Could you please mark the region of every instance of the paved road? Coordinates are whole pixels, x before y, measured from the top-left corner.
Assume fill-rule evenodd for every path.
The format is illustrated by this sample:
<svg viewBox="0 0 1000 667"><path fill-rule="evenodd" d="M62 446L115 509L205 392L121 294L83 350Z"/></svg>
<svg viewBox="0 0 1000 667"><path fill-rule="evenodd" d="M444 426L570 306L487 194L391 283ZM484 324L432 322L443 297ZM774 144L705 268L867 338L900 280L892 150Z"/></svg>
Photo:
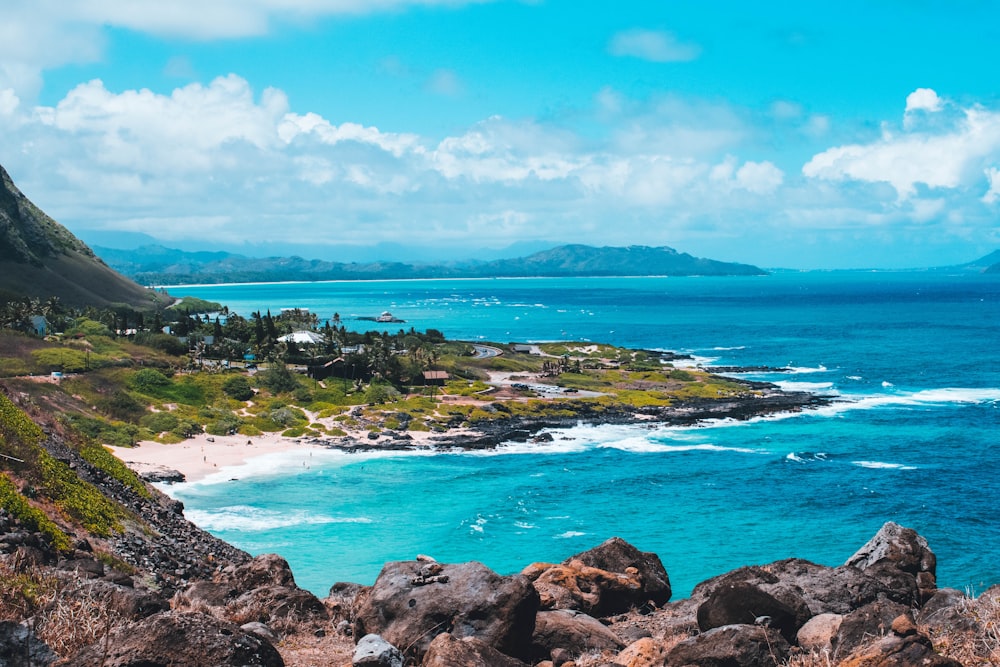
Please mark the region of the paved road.
<svg viewBox="0 0 1000 667"><path fill-rule="evenodd" d="M503 354L503 351L499 348L477 344L473 344L474 351L473 358L490 358L499 356Z"/></svg>

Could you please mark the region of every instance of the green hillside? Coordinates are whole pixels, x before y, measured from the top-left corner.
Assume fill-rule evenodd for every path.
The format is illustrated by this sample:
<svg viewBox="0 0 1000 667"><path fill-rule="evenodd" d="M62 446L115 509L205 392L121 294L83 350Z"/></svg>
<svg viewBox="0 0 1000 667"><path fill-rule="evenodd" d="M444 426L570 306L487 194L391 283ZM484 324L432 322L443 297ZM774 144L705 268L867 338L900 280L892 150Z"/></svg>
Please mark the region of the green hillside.
<svg viewBox="0 0 1000 667"><path fill-rule="evenodd" d="M152 309L161 305L163 297L118 274L97 257L90 248L34 204L17 188L4 168L0 165L0 301L27 298L46 299L57 296L65 305L104 307L114 305L125 305L139 309Z"/></svg>

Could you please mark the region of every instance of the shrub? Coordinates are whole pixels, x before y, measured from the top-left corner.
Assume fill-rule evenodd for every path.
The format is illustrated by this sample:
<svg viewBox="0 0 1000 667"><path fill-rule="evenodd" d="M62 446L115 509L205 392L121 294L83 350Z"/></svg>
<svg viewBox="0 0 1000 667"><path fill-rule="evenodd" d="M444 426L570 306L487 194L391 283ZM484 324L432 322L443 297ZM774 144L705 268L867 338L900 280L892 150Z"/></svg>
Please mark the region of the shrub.
<svg viewBox="0 0 1000 667"><path fill-rule="evenodd" d="M140 424L154 433L160 433L173 430L178 426L178 418L170 412L163 411L146 415L140 420Z"/></svg>
<svg viewBox="0 0 1000 667"><path fill-rule="evenodd" d="M158 370L146 368L138 371L129 378L128 382L129 386L143 393L149 394L153 394L162 388L171 385L171 380Z"/></svg>
<svg viewBox="0 0 1000 667"><path fill-rule="evenodd" d="M295 391L300 386L298 380L288 369L283 363L276 363L266 370L257 374L256 379L258 385L266 389L273 394L277 394Z"/></svg>
<svg viewBox="0 0 1000 667"><path fill-rule="evenodd" d="M39 366L49 371L80 372L87 368L87 355L84 351L61 347L53 347L33 351L32 356Z"/></svg>
<svg viewBox="0 0 1000 667"><path fill-rule="evenodd" d="M225 380L222 385L223 392L228 396L239 401L246 401L251 399L254 395L253 390L247 378L242 376L233 376Z"/></svg>

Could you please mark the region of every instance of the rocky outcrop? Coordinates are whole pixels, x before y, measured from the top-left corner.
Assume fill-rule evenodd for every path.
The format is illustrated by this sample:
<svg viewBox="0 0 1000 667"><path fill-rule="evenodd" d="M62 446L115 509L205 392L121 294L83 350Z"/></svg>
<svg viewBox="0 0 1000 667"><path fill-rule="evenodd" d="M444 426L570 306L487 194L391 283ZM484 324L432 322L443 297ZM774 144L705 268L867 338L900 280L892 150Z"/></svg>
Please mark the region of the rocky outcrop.
<svg viewBox="0 0 1000 667"><path fill-rule="evenodd" d="M640 551L620 538L615 537L592 549L569 558L561 564L534 563L521 572L532 581L540 595L542 609L575 609L594 616L606 616L621 613L635 606L646 604L652 606L661 605L669 600L671 591L668 574L656 554Z"/></svg>
<svg viewBox="0 0 1000 667"><path fill-rule="evenodd" d="M551 611L544 611L537 614L535 628L532 640L532 655L537 661L550 657L554 651L560 649L574 655L589 651L617 650L623 647L621 640L603 624L596 619L581 612L562 609Z"/></svg>
<svg viewBox="0 0 1000 667"><path fill-rule="evenodd" d="M270 643L244 631L235 625L221 621L208 614L171 611L152 616L134 625L114 630L103 640L83 649L65 663L77 667L174 667L178 665L211 665L221 667L284 667L284 663L278 652Z"/></svg>
<svg viewBox="0 0 1000 667"><path fill-rule="evenodd" d="M846 562L847 566L855 567L895 588L906 578L899 575L909 575L912 579L921 603L929 599L936 590L936 556L930 549L926 540L912 529L902 527L893 522L887 522L871 540L863 546Z"/></svg>
<svg viewBox="0 0 1000 667"><path fill-rule="evenodd" d="M355 638L374 632L402 649L406 655L419 660L424 656L436 635L449 632L457 638L474 637L513 658L528 658L539 598L530 581L524 576L502 577L478 562L449 565L426 560L394 562L386 564L357 612L354 630Z"/></svg>
<svg viewBox="0 0 1000 667"><path fill-rule="evenodd" d="M6 667L47 667L56 661L58 657L47 644L40 640L30 628L23 624L14 623L9 621L0 621L0 663Z"/></svg>
<svg viewBox="0 0 1000 667"><path fill-rule="evenodd" d="M221 615L240 624L251 622L264 623L272 629L282 630L297 624L323 622L329 619L329 613L323 603L310 592L298 588L287 561L273 553L254 558L246 563L230 566L217 573L211 581L197 582L174 596L173 605L174 609L196 609L204 607L219 607Z"/></svg>

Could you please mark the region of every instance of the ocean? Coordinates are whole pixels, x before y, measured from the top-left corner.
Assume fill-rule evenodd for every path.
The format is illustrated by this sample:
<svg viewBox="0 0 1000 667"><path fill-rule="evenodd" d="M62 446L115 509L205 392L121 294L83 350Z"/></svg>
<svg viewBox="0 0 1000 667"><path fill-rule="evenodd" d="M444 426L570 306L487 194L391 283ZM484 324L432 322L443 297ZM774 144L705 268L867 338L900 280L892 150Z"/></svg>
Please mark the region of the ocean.
<svg viewBox="0 0 1000 667"><path fill-rule="evenodd" d="M888 520L917 529L938 556L938 585L979 592L1000 580L1000 277L936 272L783 272L761 277L514 279L300 283L174 287L170 293L220 301L238 313L306 307L325 319L337 312L349 328L363 330L384 325L351 320L388 311L407 322L385 328L437 329L454 339L512 342L574 340L689 353L702 365L783 366L793 372L744 376L837 397L832 405L813 411L745 422L721 421L688 428L583 424L554 432L551 444L512 444L489 452L350 454L331 451L260 459L197 483L170 486L167 492L185 502L188 519L252 554L275 552L289 560L299 584L322 597L336 581L372 584L384 562L428 554L447 562L477 560L506 575L537 561L558 562L616 535L662 558L678 599L687 596L697 582L741 566L797 556L830 566L843 563Z"/></svg>

